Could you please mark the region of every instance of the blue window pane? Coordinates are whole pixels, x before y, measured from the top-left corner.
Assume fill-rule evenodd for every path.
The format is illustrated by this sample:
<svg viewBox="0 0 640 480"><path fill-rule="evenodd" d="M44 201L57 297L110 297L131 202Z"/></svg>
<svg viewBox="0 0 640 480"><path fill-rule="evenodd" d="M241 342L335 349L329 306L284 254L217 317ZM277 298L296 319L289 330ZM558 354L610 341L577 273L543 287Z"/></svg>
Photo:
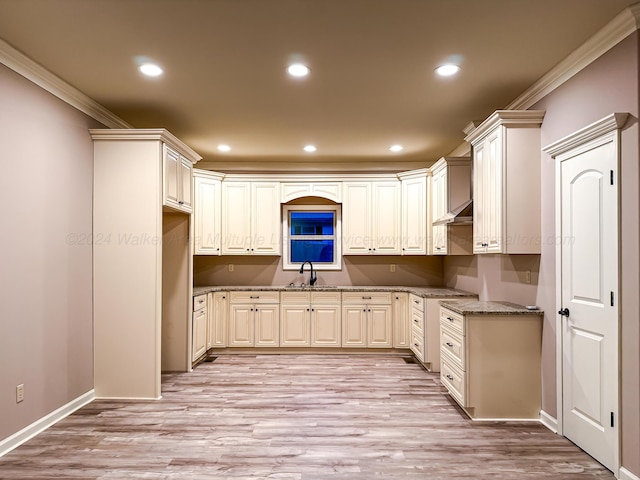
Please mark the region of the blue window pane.
<svg viewBox="0 0 640 480"><path fill-rule="evenodd" d="M334 212L318 212L292 211L290 214L290 233L292 236L297 235L334 235Z"/></svg>
<svg viewBox="0 0 640 480"><path fill-rule="evenodd" d="M309 260L314 263L333 263L334 259L334 240L329 239L325 240L291 240L291 263L301 263L307 260Z"/></svg>

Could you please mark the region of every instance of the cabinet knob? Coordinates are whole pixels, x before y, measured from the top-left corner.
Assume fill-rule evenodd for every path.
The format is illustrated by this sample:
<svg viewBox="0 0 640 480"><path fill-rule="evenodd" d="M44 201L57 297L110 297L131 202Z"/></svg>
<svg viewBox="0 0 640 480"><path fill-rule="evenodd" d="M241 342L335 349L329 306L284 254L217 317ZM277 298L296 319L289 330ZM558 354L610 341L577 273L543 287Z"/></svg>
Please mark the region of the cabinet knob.
<svg viewBox="0 0 640 480"><path fill-rule="evenodd" d="M414 343L414 346L417 348L419 348L419 345L416 343Z"/></svg>
<svg viewBox="0 0 640 480"><path fill-rule="evenodd" d="M314 308L312 308L311 310L313 313L314 309Z"/></svg>
<svg viewBox="0 0 640 480"><path fill-rule="evenodd" d="M446 342L446 346L450 348L454 347L452 346L454 345L450 342Z"/></svg>
<svg viewBox="0 0 640 480"><path fill-rule="evenodd" d="M454 379L454 377L448 374L447 373L446 378L449 379L451 381L455 380Z"/></svg>
<svg viewBox="0 0 640 480"><path fill-rule="evenodd" d="M178 203L181 205L185 204L184 203L184 201L179 201Z"/></svg>
<svg viewBox="0 0 640 480"><path fill-rule="evenodd" d="M307 307L306 311L310 311L309 307L308 309Z"/></svg>
<svg viewBox="0 0 640 480"><path fill-rule="evenodd" d="M416 319L414 319L414 323L418 323L420 322Z"/></svg>

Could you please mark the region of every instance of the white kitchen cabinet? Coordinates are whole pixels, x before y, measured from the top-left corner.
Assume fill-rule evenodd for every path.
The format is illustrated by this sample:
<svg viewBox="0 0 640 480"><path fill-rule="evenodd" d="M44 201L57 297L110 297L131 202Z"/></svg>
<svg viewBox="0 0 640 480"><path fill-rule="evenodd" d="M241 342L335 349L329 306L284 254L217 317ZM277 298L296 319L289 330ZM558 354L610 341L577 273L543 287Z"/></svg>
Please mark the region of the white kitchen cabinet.
<svg viewBox="0 0 640 480"><path fill-rule="evenodd" d="M93 167L93 230L96 236L103 235L103 241L92 244L94 353L93 374L96 396L104 398L159 398L161 394L161 371L188 371L192 365L192 296L191 189L180 183L188 177L191 186L191 176L186 173L201 157L169 132L163 129L91 129L90 133L94 144ZM164 152L173 152L169 158Z"/></svg>
<svg viewBox="0 0 640 480"><path fill-rule="evenodd" d="M503 311L498 314L478 314L464 315L442 307L440 313L441 382L471 418L484 419L539 419L541 404L541 377L540 364L541 358L542 316L538 314L507 314Z"/></svg>
<svg viewBox="0 0 640 480"><path fill-rule="evenodd" d="M341 347L341 309L340 302L332 303L319 300L318 303L312 303L311 318L311 347Z"/></svg>
<svg viewBox="0 0 640 480"><path fill-rule="evenodd" d="M192 362L195 362L207 352L207 328L208 320L207 299L207 295L203 294L194 298L194 308L192 320Z"/></svg>
<svg viewBox="0 0 640 480"><path fill-rule="evenodd" d="M342 315L342 347L390 348L393 346L392 330L392 307L391 294L386 292L363 293L359 292L343 292Z"/></svg>
<svg viewBox="0 0 640 480"><path fill-rule="evenodd" d="M311 308L308 302L305 304L282 304L280 308L281 322L281 327L280 331L281 335L280 342L280 346L310 346L310 312Z"/></svg>
<svg viewBox="0 0 640 480"><path fill-rule="evenodd" d="M208 337L207 348L221 348L226 347L227 343L228 304L228 292L212 292L208 294L207 302L208 308Z"/></svg>
<svg viewBox="0 0 640 480"><path fill-rule="evenodd" d="M429 227L430 223L429 194L429 180L430 172L426 169L398 173L401 182L401 229L402 255L426 255L429 250Z"/></svg>
<svg viewBox="0 0 640 480"><path fill-rule="evenodd" d="M221 255L221 216L222 212L221 203L221 182L224 175L213 172L201 170L194 170L194 254L199 255Z"/></svg>
<svg viewBox="0 0 640 480"><path fill-rule="evenodd" d="M192 213L192 188L193 164L191 160L181 154L177 151L166 144L163 144L163 175L164 179L163 198L163 205L188 213Z"/></svg>
<svg viewBox="0 0 640 480"><path fill-rule="evenodd" d="M281 329L280 346L340 347L341 343L340 326L340 292L282 292L281 297Z"/></svg>
<svg viewBox="0 0 640 480"><path fill-rule="evenodd" d="M342 202L342 183L337 181L316 181L314 182L285 182L281 183L281 202L286 203L299 198L308 197L319 197L327 199L337 203Z"/></svg>
<svg viewBox="0 0 640 480"><path fill-rule="evenodd" d="M432 189L431 216L433 223L442 220L450 212L468 203L471 198L471 160L467 157L443 157L431 167L432 175ZM469 255L473 254L471 221L466 224L453 223L432 225L432 242L431 255Z"/></svg>
<svg viewBox="0 0 640 480"><path fill-rule="evenodd" d="M278 182L256 182L222 181L222 255L281 255L280 194L280 186Z"/></svg>
<svg viewBox="0 0 640 480"><path fill-rule="evenodd" d="M362 254L396 255L401 253L400 231L401 217L400 205L401 199L401 183L397 180L369 182L343 182L343 193L343 254L364 255Z"/></svg>
<svg viewBox="0 0 640 480"><path fill-rule="evenodd" d="M473 152L473 190L474 194L473 223L473 253L541 254L540 197L540 128L544 115L544 111L495 111L489 118L468 134L465 140L471 143Z"/></svg>
<svg viewBox="0 0 640 480"><path fill-rule="evenodd" d="M395 292L393 300L393 311L392 315L393 321L393 348L409 348L411 343L411 327L409 321L409 294L405 292Z"/></svg>
<svg viewBox="0 0 640 480"><path fill-rule="evenodd" d="M271 291L241 291L229 293L229 336L228 347L279 347L279 328L280 324L279 305L279 293Z"/></svg>

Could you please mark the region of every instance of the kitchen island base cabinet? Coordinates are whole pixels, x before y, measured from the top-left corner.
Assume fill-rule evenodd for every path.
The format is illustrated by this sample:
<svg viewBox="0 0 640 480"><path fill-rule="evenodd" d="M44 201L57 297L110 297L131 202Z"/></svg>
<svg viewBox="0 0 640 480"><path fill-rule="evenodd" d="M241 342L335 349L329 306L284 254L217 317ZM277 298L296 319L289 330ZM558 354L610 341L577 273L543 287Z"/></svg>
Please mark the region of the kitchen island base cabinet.
<svg viewBox="0 0 640 480"><path fill-rule="evenodd" d="M441 312L441 381L455 400L471 418L488 420L497 419L539 419L541 404L541 351L542 317L538 315L506 315L496 314L474 315L461 315L442 307Z"/></svg>

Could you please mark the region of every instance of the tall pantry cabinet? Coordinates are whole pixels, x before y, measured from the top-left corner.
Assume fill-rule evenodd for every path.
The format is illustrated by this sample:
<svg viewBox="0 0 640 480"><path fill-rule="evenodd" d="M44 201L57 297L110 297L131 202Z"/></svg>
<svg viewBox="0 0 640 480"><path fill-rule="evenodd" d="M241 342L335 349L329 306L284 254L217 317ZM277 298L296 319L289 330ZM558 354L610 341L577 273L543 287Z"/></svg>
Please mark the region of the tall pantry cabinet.
<svg viewBox="0 0 640 480"><path fill-rule="evenodd" d="M157 398L161 397L160 378L162 370L188 370L190 366L190 319L192 308L192 256L190 239L192 194L192 167L201 157L165 129L90 130L94 143L93 257L94 335L94 373L95 393L98 398Z"/></svg>

